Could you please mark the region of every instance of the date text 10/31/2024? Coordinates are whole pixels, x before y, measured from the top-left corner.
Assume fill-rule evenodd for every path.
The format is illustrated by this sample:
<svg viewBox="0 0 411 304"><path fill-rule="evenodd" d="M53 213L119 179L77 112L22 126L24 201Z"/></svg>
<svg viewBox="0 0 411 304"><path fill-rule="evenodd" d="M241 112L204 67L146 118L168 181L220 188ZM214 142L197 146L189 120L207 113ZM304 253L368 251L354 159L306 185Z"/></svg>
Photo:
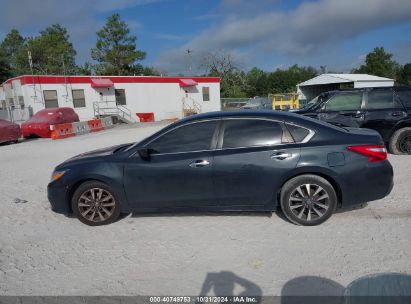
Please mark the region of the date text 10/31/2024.
<svg viewBox="0 0 411 304"><path fill-rule="evenodd" d="M259 301L258 297L242 296L221 296L223 297L215 296L198 296L194 297L184 296L154 296L149 298L149 303L258 303Z"/></svg>

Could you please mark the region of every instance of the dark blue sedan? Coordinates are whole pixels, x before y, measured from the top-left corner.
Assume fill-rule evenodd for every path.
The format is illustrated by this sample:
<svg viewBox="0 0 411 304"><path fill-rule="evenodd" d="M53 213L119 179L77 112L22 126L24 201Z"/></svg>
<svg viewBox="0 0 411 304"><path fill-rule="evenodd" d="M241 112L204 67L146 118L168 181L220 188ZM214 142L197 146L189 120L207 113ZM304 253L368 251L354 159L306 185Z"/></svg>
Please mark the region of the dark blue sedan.
<svg viewBox="0 0 411 304"><path fill-rule="evenodd" d="M280 207L290 222L302 225L317 225L328 219L337 208L379 199L389 194L393 186L393 170L387 158L387 154L381 136L375 131L366 129L342 128L296 114L273 111L244 111L234 112L216 112L193 116L180 120L138 143L121 145L79 155L57 166L48 187L48 195L53 211L66 214L73 213L82 222L89 225L101 225L115 221L120 213L141 212L190 211L275 211Z"/></svg>

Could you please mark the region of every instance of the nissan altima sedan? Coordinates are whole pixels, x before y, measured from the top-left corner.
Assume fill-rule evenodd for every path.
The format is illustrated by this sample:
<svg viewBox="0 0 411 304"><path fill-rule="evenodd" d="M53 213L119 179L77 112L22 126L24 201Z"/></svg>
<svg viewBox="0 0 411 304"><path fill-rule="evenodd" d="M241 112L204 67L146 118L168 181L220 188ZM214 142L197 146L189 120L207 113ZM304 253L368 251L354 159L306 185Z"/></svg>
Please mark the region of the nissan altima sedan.
<svg viewBox="0 0 411 304"><path fill-rule="evenodd" d="M166 127L153 135L135 144L125 144L79 155L68 160L56 167L48 187L48 197L54 211L65 214L73 213L82 222L89 225L99 225L111 223L117 219L120 213L141 212L189 211L275 211L280 208L291 222L301 225L317 225L327 220L337 208L366 202L382 198L389 194L393 186L393 170L388 160L383 141L376 131L366 129L342 128L296 114L273 111L244 111L234 112L216 112L191 116Z"/></svg>

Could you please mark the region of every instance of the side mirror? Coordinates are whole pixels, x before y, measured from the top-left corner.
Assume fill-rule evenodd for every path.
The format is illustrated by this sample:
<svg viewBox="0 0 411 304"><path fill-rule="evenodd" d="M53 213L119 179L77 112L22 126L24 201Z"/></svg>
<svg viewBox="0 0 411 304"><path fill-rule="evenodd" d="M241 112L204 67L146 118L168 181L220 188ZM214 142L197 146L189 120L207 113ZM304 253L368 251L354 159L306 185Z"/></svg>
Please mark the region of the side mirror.
<svg viewBox="0 0 411 304"><path fill-rule="evenodd" d="M138 150L138 153L139 155L142 159L147 161L150 160L151 152L152 152L151 149L147 148L142 148Z"/></svg>
<svg viewBox="0 0 411 304"><path fill-rule="evenodd" d="M326 109L325 105L321 105L317 110L316 112L320 113L324 113Z"/></svg>

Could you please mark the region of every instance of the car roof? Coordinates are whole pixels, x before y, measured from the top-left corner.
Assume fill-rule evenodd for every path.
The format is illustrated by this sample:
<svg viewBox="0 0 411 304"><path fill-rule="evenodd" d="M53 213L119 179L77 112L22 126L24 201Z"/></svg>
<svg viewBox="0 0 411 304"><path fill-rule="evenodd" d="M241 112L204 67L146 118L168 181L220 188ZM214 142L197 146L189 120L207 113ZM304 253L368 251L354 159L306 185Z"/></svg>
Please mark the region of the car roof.
<svg viewBox="0 0 411 304"><path fill-rule="evenodd" d="M326 127L330 129L336 129L340 130L341 128L335 126L309 117L298 114L283 111L267 110L240 110L236 111L222 111L210 112L189 116L182 119L177 122L178 125L183 124L190 122L212 119L237 118L267 118L286 122L304 126L312 128L316 128Z"/></svg>

